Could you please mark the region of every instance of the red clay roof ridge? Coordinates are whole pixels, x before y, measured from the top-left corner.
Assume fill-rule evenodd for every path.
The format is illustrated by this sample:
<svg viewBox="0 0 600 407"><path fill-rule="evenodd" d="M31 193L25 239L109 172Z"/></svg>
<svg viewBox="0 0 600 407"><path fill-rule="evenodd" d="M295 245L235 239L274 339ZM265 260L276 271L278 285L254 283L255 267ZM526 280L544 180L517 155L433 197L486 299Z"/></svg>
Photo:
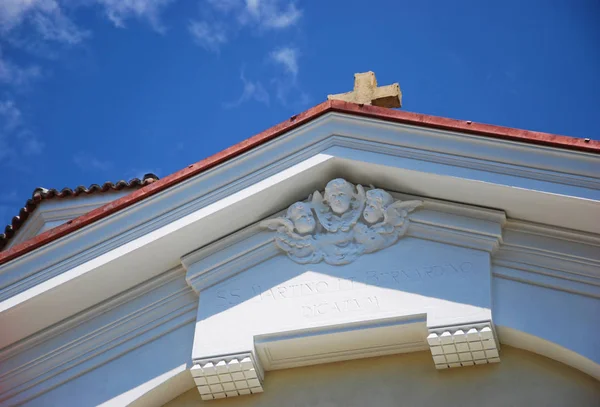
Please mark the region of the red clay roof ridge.
<svg viewBox="0 0 600 407"><path fill-rule="evenodd" d="M529 143L563 149L576 150L600 155L600 141L551 134L478 123L467 120L458 120L367 105L360 105L337 100L328 100L288 119L264 131L214 155L201 160L157 181L151 183L125 196L93 210L65 224L58 226L4 251L0 251L0 265L31 251L120 210L125 208L241 154L327 113L334 112L411 125L473 134L525 143Z"/></svg>
<svg viewBox="0 0 600 407"><path fill-rule="evenodd" d="M6 246L24 224L40 203L44 200L59 198L63 198L76 197L83 194L87 195L100 192L116 191L124 189L131 189L148 185L159 179L155 174L150 173L143 175L142 179L134 178L129 181L120 180L115 183L107 182L101 185L97 184L92 184L88 187L80 185L73 189L66 187L61 190L38 187L33 190L31 198L26 201L24 206L19 210L19 214L13 217L10 224L5 227L4 233L0 234L0 251Z"/></svg>

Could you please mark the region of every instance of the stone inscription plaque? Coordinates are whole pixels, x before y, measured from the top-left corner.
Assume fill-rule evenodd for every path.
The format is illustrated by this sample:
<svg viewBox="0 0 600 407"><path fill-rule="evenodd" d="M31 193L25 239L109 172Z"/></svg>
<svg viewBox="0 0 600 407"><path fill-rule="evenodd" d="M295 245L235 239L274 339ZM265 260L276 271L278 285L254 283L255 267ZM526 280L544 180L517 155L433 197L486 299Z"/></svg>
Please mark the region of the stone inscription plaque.
<svg viewBox="0 0 600 407"><path fill-rule="evenodd" d="M226 287L222 287L214 292L214 302L218 307L227 308L248 301L268 304L294 301L298 304L295 309L305 318L314 318L324 315L350 313L365 310L376 311L380 309L379 299L376 294L369 295L373 288L388 288L401 290L414 285L425 284L429 281L447 279L461 279L468 280L473 275L473 264L467 261L461 262L384 271L371 270L359 271L338 277L320 274L315 279L303 281L291 281L271 287L259 284L239 285L232 284ZM334 294L343 294L342 298L331 299Z"/></svg>
<svg viewBox="0 0 600 407"><path fill-rule="evenodd" d="M241 349L250 349L254 335L269 334L388 318L426 318L428 327L447 326L475 320L491 320L491 292L490 262L488 253L405 236L402 243L357 259L350 264L339 266L321 262L317 264L298 264L282 253L229 279L200 292L196 341L207 349L231 351L233 342L242 341ZM216 334L200 334L209 331Z"/></svg>

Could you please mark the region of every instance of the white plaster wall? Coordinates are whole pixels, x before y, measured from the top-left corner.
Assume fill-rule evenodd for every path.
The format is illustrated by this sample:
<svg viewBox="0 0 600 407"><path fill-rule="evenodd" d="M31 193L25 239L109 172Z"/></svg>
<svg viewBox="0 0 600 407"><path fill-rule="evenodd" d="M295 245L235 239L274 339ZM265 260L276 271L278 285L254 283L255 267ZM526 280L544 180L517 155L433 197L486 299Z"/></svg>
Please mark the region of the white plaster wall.
<svg viewBox="0 0 600 407"><path fill-rule="evenodd" d="M445 326L491 319L490 262L488 253L421 239L407 237L388 249L362 256L352 263L344 266L334 266L323 263L303 265L295 263L283 255L276 256L201 292L200 296L192 359L196 360L217 355L248 351L252 349L255 336L264 334L279 333L388 318L414 318L426 315L428 326Z"/></svg>
<svg viewBox="0 0 600 407"><path fill-rule="evenodd" d="M600 313L600 300L596 298L545 287L495 277L492 284L494 305L493 310L493 319L497 327L506 327L547 340L559 346L572 351L600 365L600 338L598 324L598 320Z"/></svg>
<svg viewBox="0 0 600 407"><path fill-rule="evenodd" d="M193 385L192 377L186 370L190 367L188 362L191 351L191 340L193 333L193 324L190 323L111 361L40 396L23 404L28 407L50 407L121 406L128 405L140 397L155 386L166 375L174 376L183 370L188 378L189 382L188 388Z"/></svg>
<svg viewBox="0 0 600 407"><path fill-rule="evenodd" d="M501 364L435 371L429 352L422 352L268 372L264 384L265 392L261 394L206 402L208 406L257 406L292 406L297 407L320 406L324 407L369 406L438 406L453 405L481 407L532 406L598 406L600 401L600 386L598 381L576 370L549 359L511 347L503 347ZM168 403L163 407L188 407L204 405L196 389L192 389Z"/></svg>
<svg viewBox="0 0 600 407"><path fill-rule="evenodd" d="M28 339L5 349L0 349L0 406L26 405L31 406L95 406L104 404L120 406L126 405L148 391L155 388L159 383L183 372L188 379L189 387L194 385L188 370L190 366L195 318L198 297L186 283L182 269L172 269L131 290L127 291Z"/></svg>

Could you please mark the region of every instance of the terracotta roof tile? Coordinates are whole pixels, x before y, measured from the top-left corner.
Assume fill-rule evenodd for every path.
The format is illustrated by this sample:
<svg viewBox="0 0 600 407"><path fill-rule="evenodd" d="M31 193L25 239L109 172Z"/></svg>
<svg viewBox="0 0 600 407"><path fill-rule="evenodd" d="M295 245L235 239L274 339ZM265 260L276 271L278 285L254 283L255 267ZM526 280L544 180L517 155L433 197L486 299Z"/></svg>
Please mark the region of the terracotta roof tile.
<svg viewBox="0 0 600 407"><path fill-rule="evenodd" d="M582 151L594 154L600 154L600 141L504 127L426 115L373 106L361 105L335 100L328 100L231 147L182 169L151 184L143 187L125 196L93 210L75 219L71 223L60 225L0 253L0 265L20 256L127 207L248 151L293 129L309 122L329 112L334 112L417 126L469 133L484 137L496 138L557 148Z"/></svg>
<svg viewBox="0 0 600 407"><path fill-rule="evenodd" d="M115 183L111 182L106 182L102 185L96 184L91 184L88 188L82 185L78 186L73 189L66 187L61 190L53 189L48 189L39 187L34 190L31 198L26 201L24 206L20 209L19 214L13 217L11 223L6 226L3 234L0 234L0 251L4 249L11 239L34 211L41 202L45 200L61 198L76 197L83 194L87 195L112 191L117 191L125 189L136 189L150 184L160 179L154 174L149 173L144 175L142 179L134 178L129 181L124 180L120 180Z"/></svg>

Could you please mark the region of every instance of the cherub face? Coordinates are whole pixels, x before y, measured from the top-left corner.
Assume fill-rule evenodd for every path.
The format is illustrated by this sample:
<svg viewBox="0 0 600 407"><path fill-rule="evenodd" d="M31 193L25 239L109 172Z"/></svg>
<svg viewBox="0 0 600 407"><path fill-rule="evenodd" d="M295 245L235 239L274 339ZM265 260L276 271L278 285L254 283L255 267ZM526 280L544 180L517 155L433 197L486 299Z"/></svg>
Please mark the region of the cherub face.
<svg viewBox="0 0 600 407"><path fill-rule="evenodd" d="M367 191L366 196L366 203L365 208L363 212L363 216L368 223L374 223L378 221L383 218L385 207L393 202L393 197L388 193L380 189L375 189Z"/></svg>
<svg viewBox="0 0 600 407"><path fill-rule="evenodd" d="M305 234L313 232L316 226L316 222L312 213L310 206L302 202L297 202L288 208L287 217L292 221L297 232L301 234Z"/></svg>
<svg viewBox="0 0 600 407"><path fill-rule="evenodd" d="M343 179L336 179L329 182L325 188L325 198L334 212L339 215L347 211L350 207L354 193L352 185Z"/></svg>

